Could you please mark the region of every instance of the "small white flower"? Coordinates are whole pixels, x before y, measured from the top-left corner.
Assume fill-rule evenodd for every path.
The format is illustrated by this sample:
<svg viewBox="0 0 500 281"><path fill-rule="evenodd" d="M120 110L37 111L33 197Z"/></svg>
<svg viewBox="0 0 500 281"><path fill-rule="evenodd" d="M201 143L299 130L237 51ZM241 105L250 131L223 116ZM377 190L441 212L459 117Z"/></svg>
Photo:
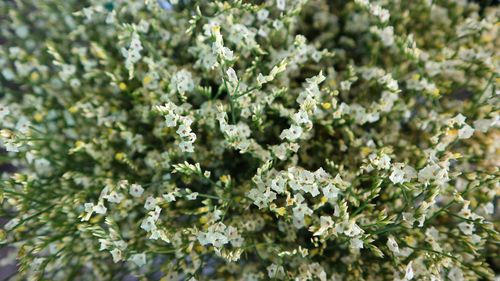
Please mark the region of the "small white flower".
<svg viewBox="0 0 500 281"><path fill-rule="evenodd" d="M179 124L178 130L175 132L181 137L186 137L190 136L191 132L191 128L188 126L190 125L182 124L180 126Z"/></svg>
<svg viewBox="0 0 500 281"><path fill-rule="evenodd" d="M273 179L271 182L271 189L272 189L278 193L283 193L285 190L286 181L283 178L279 177L280 178Z"/></svg>
<svg viewBox="0 0 500 281"><path fill-rule="evenodd" d="M331 228L333 227L334 223L331 217L329 216L321 216L320 219L320 228L312 235L315 236L320 236L322 235Z"/></svg>
<svg viewBox="0 0 500 281"><path fill-rule="evenodd" d="M31 123L26 117L22 116L18 121L16 125L16 130L23 134L27 134L28 133L30 129Z"/></svg>
<svg viewBox="0 0 500 281"><path fill-rule="evenodd" d="M82 221L87 221L89 220L91 216L94 211L94 204L92 203L85 203L84 206L84 211L86 214L82 219Z"/></svg>
<svg viewBox="0 0 500 281"><path fill-rule="evenodd" d="M409 280L413 279L414 276L414 272L412 266L412 260L411 263L410 261L406 267L404 279L407 280Z"/></svg>
<svg viewBox="0 0 500 281"><path fill-rule="evenodd" d="M397 184L405 182L405 175L404 171L398 168L394 167L392 172L389 178L394 184Z"/></svg>
<svg viewBox="0 0 500 281"><path fill-rule="evenodd" d="M93 207L93 211L98 214L106 214L107 210L108 209L104 206L103 202L99 202L98 204Z"/></svg>
<svg viewBox="0 0 500 281"><path fill-rule="evenodd" d="M175 195L172 193L166 193L168 194L164 194L162 195L166 202L170 203L171 202L176 201Z"/></svg>
<svg viewBox="0 0 500 281"><path fill-rule="evenodd" d="M330 183L324 187L323 186L322 191L325 197L326 197L329 199L337 199L339 194L340 190L332 184Z"/></svg>
<svg viewBox="0 0 500 281"><path fill-rule="evenodd" d="M399 254L399 247L393 236L390 236L388 237L387 246L391 252L392 251L395 254Z"/></svg>
<svg viewBox="0 0 500 281"><path fill-rule="evenodd" d="M190 92L193 91L195 86L194 83L191 72L188 71L183 69L179 71L173 75L170 82L172 88L182 94L186 92Z"/></svg>
<svg viewBox="0 0 500 281"><path fill-rule="evenodd" d="M350 249L354 250L358 250L363 248L363 241L357 237L356 237L350 240Z"/></svg>
<svg viewBox="0 0 500 281"><path fill-rule="evenodd" d="M108 194L102 197L105 199L109 201L110 202L118 204L124 199L124 197L123 195L118 193L114 191L113 191Z"/></svg>
<svg viewBox="0 0 500 281"><path fill-rule="evenodd" d="M448 273L447 277L452 281L463 281L465 280L464 277L462 270L458 267L453 267Z"/></svg>
<svg viewBox="0 0 500 281"><path fill-rule="evenodd" d="M177 125L178 115L172 113L168 113L170 114L165 115L166 126L169 127L173 127Z"/></svg>
<svg viewBox="0 0 500 281"><path fill-rule="evenodd" d="M221 55L224 60L229 61L233 61L234 59L234 55L233 51L226 47L223 47L221 50Z"/></svg>
<svg viewBox="0 0 500 281"><path fill-rule="evenodd" d="M146 200L145 205L144 203L144 208L147 210L151 210L155 209L156 205L157 206L156 200L157 199L151 196L149 196Z"/></svg>
<svg viewBox="0 0 500 281"><path fill-rule="evenodd" d="M350 90L351 88L352 82L347 80L345 81L341 81L340 86L340 87L342 91L346 91L346 92Z"/></svg>
<svg viewBox="0 0 500 281"><path fill-rule="evenodd" d="M377 28L376 31L375 31L380 38L383 45L386 46L390 46L394 44L394 31L392 26L388 26L380 30L380 29Z"/></svg>
<svg viewBox="0 0 500 281"><path fill-rule="evenodd" d="M231 66L226 72L227 73L229 82L235 87L238 82L238 78L235 71Z"/></svg>
<svg viewBox="0 0 500 281"><path fill-rule="evenodd" d="M3 144L5 147L6 151L11 152L19 152L19 148L21 145L21 144L13 142L14 141L8 140L3 143Z"/></svg>
<svg viewBox="0 0 500 281"><path fill-rule="evenodd" d="M141 267L146 264L146 255L143 253L139 253L141 254L135 254L131 256L129 260L136 264L137 266Z"/></svg>
<svg viewBox="0 0 500 281"><path fill-rule="evenodd" d="M465 124L466 117L460 113L454 117L449 119L448 122L448 126L461 125Z"/></svg>
<svg viewBox="0 0 500 281"><path fill-rule="evenodd" d="M284 0L276 0L276 4L278 9L282 11L284 11L286 7L286 1Z"/></svg>
<svg viewBox="0 0 500 281"><path fill-rule="evenodd" d="M134 197L139 197L143 194L144 190L141 185L137 184L131 184L130 186L129 193Z"/></svg>
<svg viewBox="0 0 500 281"><path fill-rule="evenodd" d="M475 230L474 224L473 223L465 222L460 222L462 223L458 224L459 229L466 235L472 235Z"/></svg>
<svg viewBox="0 0 500 281"><path fill-rule="evenodd" d="M120 249L116 248L109 252L111 253L113 258L113 262L117 263L118 262L122 260L122 251Z"/></svg>
<svg viewBox="0 0 500 281"><path fill-rule="evenodd" d="M283 266L281 265L271 264L271 265L267 267L267 270L269 278L274 279L282 279L284 275L285 277L285 272Z"/></svg>
<svg viewBox="0 0 500 281"><path fill-rule="evenodd" d="M490 215L494 214L494 204L491 202L489 202L483 206L483 208L485 213Z"/></svg>
<svg viewBox="0 0 500 281"><path fill-rule="evenodd" d="M150 216L147 216L142 222L140 226L142 229L148 232L153 231L151 230L156 230L156 222L154 218Z"/></svg>
<svg viewBox="0 0 500 281"><path fill-rule="evenodd" d="M257 19L260 21L264 21L268 18L269 14L269 11L266 9L262 9L257 12Z"/></svg>
<svg viewBox="0 0 500 281"><path fill-rule="evenodd" d="M13 229L15 227L20 223L20 219L18 218L14 218L12 219L8 222L5 224L3 228L8 231Z"/></svg>
<svg viewBox="0 0 500 281"><path fill-rule="evenodd" d="M197 197L199 193L198 192L194 192L186 195L186 199L191 200L196 200Z"/></svg>
<svg viewBox="0 0 500 281"><path fill-rule="evenodd" d="M180 143L179 142L179 147L182 152L194 153L194 148L192 142L188 142L184 141Z"/></svg>
<svg viewBox="0 0 500 281"><path fill-rule="evenodd" d="M418 172L418 180L423 183L427 182L435 178L437 174L437 173L440 169L440 167L438 165L434 164L429 164L426 166Z"/></svg>
<svg viewBox="0 0 500 281"><path fill-rule="evenodd" d="M298 112L294 114L292 120L298 125L307 124L311 124L311 120L310 120L308 115L307 112L303 110L299 110Z"/></svg>
<svg viewBox="0 0 500 281"><path fill-rule="evenodd" d="M474 128L474 129L483 133L485 133L489 130L488 129L498 124L499 119L497 115L497 118L485 119L479 119L473 122Z"/></svg>
<svg viewBox="0 0 500 281"><path fill-rule="evenodd" d="M460 129L459 129L458 133L458 137L461 139L467 139L471 137L474 133L474 129L470 126L466 124Z"/></svg>
<svg viewBox="0 0 500 281"><path fill-rule="evenodd" d="M10 111L8 107L0 103L0 123L4 117L10 113Z"/></svg>
<svg viewBox="0 0 500 281"><path fill-rule="evenodd" d="M348 236L350 237L354 237L359 235L364 232L363 231L354 221L350 220L349 222L344 224L344 229L343 233Z"/></svg>
<svg viewBox="0 0 500 281"><path fill-rule="evenodd" d="M294 125L293 125L288 129L286 129L281 133L280 138L283 139L285 138L291 141L294 141L298 139L302 135L303 131L303 130L300 126Z"/></svg>

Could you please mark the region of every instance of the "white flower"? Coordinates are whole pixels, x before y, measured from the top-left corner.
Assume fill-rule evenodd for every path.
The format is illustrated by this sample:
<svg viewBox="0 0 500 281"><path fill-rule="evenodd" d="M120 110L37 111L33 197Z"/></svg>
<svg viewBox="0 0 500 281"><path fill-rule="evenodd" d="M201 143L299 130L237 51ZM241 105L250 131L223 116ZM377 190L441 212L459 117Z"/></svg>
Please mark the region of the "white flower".
<svg viewBox="0 0 500 281"><path fill-rule="evenodd" d="M228 226L225 231L225 235L229 240L230 243L235 247L240 247L243 245L244 241L243 237L239 234L237 228L236 228L232 226Z"/></svg>
<svg viewBox="0 0 500 281"><path fill-rule="evenodd" d="M292 209L294 217L298 218L303 219L305 215L312 215L313 211L309 208L307 204L302 203L298 203L297 206Z"/></svg>
<svg viewBox="0 0 500 281"><path fill-rule="evenodd" d="M23 134L27 134L28 133L30 129L31 123L26 117L22 116L18 121L16 124L16 130Z"/></svg>
<svg viewBox="0 0 500 281"><path fill-rule="evenodd" d="M269 278L274 279L278 278L281 279L285 274L283 266L279 265L277 265L273 263L267 267L267 270Z"/></svg>
<svg viewBox="0 0 500 281"><path fill-rule="evenodd" d="M19 152L19 148L21 145L21 144L13 142L12 140L8 140L3 143L3 144L5 147L6 151L11 152Z"/></svg>
<svg viewBox="0 0 500 281"><path fill-rule="evenodd" d="M108 194L102 197L105 199L109 201L110 202L118 204L124 199L124 197L123 195L118 193L114 191L113 191Z"/></svg>
<svg viewBox="0 0 500 281"><path fill-rule="evenodd" d="M42 264L46 259L44 258L35 258L31 264L29 265L32 270L37 271L41 268L40 267Z"/></svg>
<svg viewBox="0 0 500 281"><path fill-rule="evenodd" d="M106 214L107 210L108 209L104 206L103 202L99 202L98 204L93 207L93 211L98 214Z"/></svg>
<svg viewBox="0 0 500 281"><path fill-rule="evenodd" d="M10 113L10 111L8 107L0 103L0 123L4 117Z"/></svg>
<svg viewBox="0 0 500 281"><path fill-rule="evenodd" d="M180 143L179 142L179 147L183 153L184 152L192 153L194 152L194 148L192 142L188 142L184 141Z"/></svg>
<svg viewBox="0 0 500 281"><path fill-rule="evenodd" d="M473 122L474 128L474 129L479 131L483 133L485 133L487 132L489 128L493 127L500 122L497 114L496 118L486 119L479 119Z"/></svg>
<svg viewBox="0 0 500 281"><path fill-rule="evenodd" d="M94 204L92 203L85 203L84 206L84 212L86 212L86 215L80 220L84 221L88 221L89 220L91 216L94 211Z"/></svg>
<svg viewBox="0 0 500 281"><path fill-rule="evenodd" d="M221 50L221 55L224 60L229 61L233 61L234 59L234 54L232 50L227 47L223 47Z"/></svg>
<svg viewBox="0 0 500 281"><path fill-rule="evenodd" d="M448 272L447 277L452 281L463 281L465 280L464 277L462 270L458 267L455 266Z"/></svg>
<svg viewBox="0 0 500 281"><path fill-rule="evenodd" d="M269 81L268 77L263 75L264 74L260 73L257 76L257 82L259 86L261 86Z"/></svg>
<svg viewBox="0 0 500 281"><path fill-rule="evenodd" d="M155 240L160 239L164 241L164 242L171 243L171 242L168 237L165 231L163 230L161 230L155 229L151 231L151 236L150 234L149 239Z"/></svg>
<svg viewBox="0 0 500 281"><path fill-rule="evenodd" d="M45 175L49 174L52 168L51 167L51 162L44 158L40 158L42 159L35 159L34 162L34 167L37 172L42 175Z"/></svg>
<svg viewBox="0 0 500 281"><path fill-rule="evenodd" d="M113 262L117 263L118 262L122 260L122 251L120 249L116 248L109 252L111 253L113 258Z"/></svg>
<svg viewBox="0 0 500 281"><path fill-rule="evenodd" d="M176 201L175 195L172 193L166 193L168 194L164 194L162 195L166 202L170 203L171 202Z"/></svg>
<svg viewBox="0 0 500 281"><path fill-rule="evenodd" d="M346 91L346 92L350 90L351 88L352 82L347 80L343 81L341 81L340 86L340 87L342 91Z"/></svg>
<svg viewBox="0 0 500 281"><path fill-rule="evenodd" d="M333 227L334 223L331 217L329 216L321 216L320 219L320 228L315 232L314 232L313 236L320 236L322 235L331 228Z"/></svg>
<svg viewBox="0 0 500 281"><path fill-rule="evenodd" d="M272 189L278 193L283 193L285 190L286 181L283 178L279 177L280 178L273 179L271 182L271 189Z"/></svg>
<svg viewBox="0 0 500 281"><path fill-rule="evenodd" d="M151 230L156 230L156 222L154 218L150 216L147 216L142 222L140 226L143 229L148 232L153 231Z"/></svg>
<svg viewBox="0 0 500 281"><path fill-rule="evenodd" d="M391 74L386 74L378 79L378 82L383 85L385 85L387 89L393 92L398 92L399 90L398 82L394 79L393 78Z"/></svg>
<svg viewBox="0 0 500 281"><path fill-rule="evenodd" d="M390 46L394 44L394 30L392 26L388 26L382 29L375 28L375 33L380 37L381 41L384 46Z"/></svg>
<svg viewBox="0 0 500 281"><path fill-rule="evenodd" d="M355 250L362 249L363 247L363 241L360 239L356 237L350 240L350 249Z"/></svg>
<svg viewBox="0 0 500 281"><path fill-rule="evenodd" d="M157 199L151 196L149 196L146 200L145 205L144 203L144 208L147 210L151 210L155 209L156 205L157 206L156 200Z"/></svg>
<svg viewBox="0 0 500 281"><path fill-rule="evenodd" d="M232 86L236 86L236 85L238 82L238 78L235 71L231 66L226 72L228 76L228 79Z"/></svg>
<svg viewBox="0 0 500 281"><path fill-rule="evenodd" d="M393 236L389 236L387 242L387 246L391 252L392 251L395 254L399 254L399 247Z"/></svg>
<svg viewBox="0 0 500 281"><path fill-rule="evenodd" d="M129 79L133 79L132 78L134 74L134 64L138 62L141 58L141 56L140 52L141 52L143 48L141 43L140 38L137 32L133 32L131 38L131 40L130 45L128 49L125 49L125 48L121 50L122 54L126 59L125 62L125 66L129 72Z"/></svg>
<svg viewBox="0 0 500 281"><path fill-rule="evenodd" d="M460 129L459 129L458 133L458 137L461 139L466 139L470 138L473 134L474 133L474 129L470 126L466 124Z"/></svg>
<svg viewBox="0 0 500 281"><path fill-rule="evenodd" d="M354 237L359 235L363 233L364 231L352 220L348 221L350 222L344 223L344 228L343 233L348 236L350 237Z"/></svg>
<svg viewBox="0 0 500 281"><path fill-rule="evenodd" d="M199 233L197 238L201 245L205 245L212 244L214 247L219 248L228 243L229 243L229 239L225 235L226 226L225 225L221 223L216 224L209 227L207 232L201 232Z"/></svg>
<svg viewBox="0 0 500 281"><path fill-rule="evenodd" d="M189 92L193 91L195 86L194 83L191 72L188 71L183 69L175 73L172 77L170 82L171 84L172 89L177 91L182 94L186 92Z"/></svg>
<svg viewBox="0 0 500 281"><path fill-rule="evenodd" d="M71 76L73 76L76 71L76 67L74 65L62 64L61 66L61 70L59 73L60 78L64 81L68 81Z"/></svg>
<svg viewBox="0 0 500 281"><path fill-rule="evenodd" d="M460 113L454 117L449 119L447 123L448 123L448 126L454 126L455 124L457 125L461 125L465 124L466 117Z"/></svg>
<svg viewBox="0 0 500 281"><path fill-rule="evenodd" d="M144 190L141 185L137 184L133 184L131 185L130 186L129 193L134 197L139 197L143 194Z"/></svg>
<svg viewBox="0 0 500 281"><path fill-rule="evenodd" d="M260 21L264 21L268 18L269 14L269 11L266 9L262 9L257 12L257 19Z"/></svg>
<svg viewBox="0 0 500 281"><path fill-rule="evenodd" d="M466 235L472 235L475 230L474 224L473 223L465 222L460 222L462 223L458 224L459 229Z"/></svg>
<svg viewBox="0 0 500 281"><path fill-rule="evenodd" d="M298 112L294 114L292 120L298 125L307 124L311 124L311 120L310 120L308 115L307 112L303 110L299 110Z"/></svg>
<svg viewBox="0 0 500 281"><path fill-rule="evenodd" d="M191 135L191 128L186 124L181 124L180 126L179 124L178 130L175 132L181 137L187 137Z"/></svg>
<svg viewBox="0 0 500 281"><path fill-rule="evenodd" d="M494 204L491 202L489 202L483 206L484 211L486 214L490 214L490 215L494 214L494 209L495 211Z"/></svg>
<svg viewBox="0 0 500 281"><path fill-rule="evenodd" d="M303 130L300 126L294 125L293 125L288 129L286 129L280 134L280 138L283 139L287 139L290 141L294 141L298 139L302 135L303 131Z"/></svg>
<svg viewBox="0 0 500 281"><path fill-rule="evenodd" d="M284 0L276 0L276 4L278 9L282 11L286 10L285 9L286 1Z"/></svg>
<svg viewBox="0 0 500 281"><path fill-rule="evenodd" d="M137 266L141 267L146 264L146 255L143 253L139 253L141 254L135 254L130 257L129 260L136 264Z"/></svg>
<svg viewBox="0 0 500 281"><path fill-rule="evenodd" d="M390 180L395 184L397 184L405 182L405 174L403 170L396 167L396 165L395 165L391 174L389 177Z"/></svg>
<svg viewBox="0 0 500 281"><path fill-rule="evenodd" d="M194 192L186 195L186 199L191 200L196 200L196 199L199 194L198 192Z"/></svg>
<svg viewBox="0 0 500 281"><path fill-rule="evenodd" d="M323 194L329 199L337 199L339 194L340 190L332 184L330 183L323 187L322 190Z"/></svg>
<svg viewBox="0 0 500 281"><path fill-rule="evenodd" d="M161 208L160 206L155 206L155 207L154 211L149 212L149 214L155 221L158 220L159 217L162 209Z"/></svg>
<svg viewBox="0 0 500 281"><path fill-rule="evenodd" d="M413 279L414 275L413 269L412 266L412 260L411 263L410 261L406 267L404 279L406 280L410 280Z"/></svg>
<svg viewBox="0 0 500 281"><path fill-rule="evenodd" d="M20 219L18 218L14 218L12 219L5 224L3 228L8 231L13 229L15 227L20 223Z"/></svg>
<svg viewBox="0 0 500 281"><path fill-rule="evenodd" d="M440 169L440 167L436 164L429 164L426 166L418 172L418 178L419 182L425 183L435 178L437 173Z"/></svg>

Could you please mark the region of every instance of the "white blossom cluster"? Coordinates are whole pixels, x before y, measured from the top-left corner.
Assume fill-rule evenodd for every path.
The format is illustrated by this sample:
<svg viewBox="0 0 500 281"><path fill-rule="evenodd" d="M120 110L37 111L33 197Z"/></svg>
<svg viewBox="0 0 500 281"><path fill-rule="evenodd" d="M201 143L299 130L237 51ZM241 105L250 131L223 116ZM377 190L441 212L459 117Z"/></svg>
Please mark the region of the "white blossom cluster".
<svg viewBox="0 0 500 281"><path fill-rule="evenodd" d="M432 281L493 280L500 278L499 196L500 192L499 5L459 0L428 1L338 0L193 1L185 0L81 1L0 1L0 221L7 221L0 229L0 245L8 246L9 254L0 258L0 265L18 264L13 280L299 280L428 280Z"/></svg>

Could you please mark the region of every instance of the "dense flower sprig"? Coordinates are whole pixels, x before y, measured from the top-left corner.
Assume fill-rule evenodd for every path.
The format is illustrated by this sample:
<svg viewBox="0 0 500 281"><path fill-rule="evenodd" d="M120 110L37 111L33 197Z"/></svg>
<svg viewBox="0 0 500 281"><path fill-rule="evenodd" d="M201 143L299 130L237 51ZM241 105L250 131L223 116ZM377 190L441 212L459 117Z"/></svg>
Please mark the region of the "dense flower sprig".
<svg viewBox="0 0 500 281"><path fill-rule="evenodd" d="M15 247L13 254L2 261L19 263L18 279L55 280L119 280L133 275L146 280L448 280L491 280L498 274L500 231L498 222L499 166L499 10L497 6L482 7L464 0L370 1L283 0L271 1L99 1L43 1L0 1L0 143L6 151L0 156L1 162L15 167L1 174L0 216L10 219L0 232L0 243Z"/></svg>

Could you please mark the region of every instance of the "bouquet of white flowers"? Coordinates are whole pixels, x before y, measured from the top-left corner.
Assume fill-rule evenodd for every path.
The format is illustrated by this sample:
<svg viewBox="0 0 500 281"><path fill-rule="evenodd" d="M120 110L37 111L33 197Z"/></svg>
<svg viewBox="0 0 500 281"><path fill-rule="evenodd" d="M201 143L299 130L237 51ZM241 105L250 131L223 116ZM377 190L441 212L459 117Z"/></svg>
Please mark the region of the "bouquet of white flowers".
<svg viewBox="0 0 500 281"><path fill-rule="evenodd" d="M0 148L0 163L13 167L0 173L0 216L8 220L0 231L0 243L13 249L1 263L18 263L17 279L40 280L490 280L500 273L498 200L500 192L499 75L499 6L482 6L462 0L268 0L262 1L126 0L6 0L0 2Z"/></svg>

